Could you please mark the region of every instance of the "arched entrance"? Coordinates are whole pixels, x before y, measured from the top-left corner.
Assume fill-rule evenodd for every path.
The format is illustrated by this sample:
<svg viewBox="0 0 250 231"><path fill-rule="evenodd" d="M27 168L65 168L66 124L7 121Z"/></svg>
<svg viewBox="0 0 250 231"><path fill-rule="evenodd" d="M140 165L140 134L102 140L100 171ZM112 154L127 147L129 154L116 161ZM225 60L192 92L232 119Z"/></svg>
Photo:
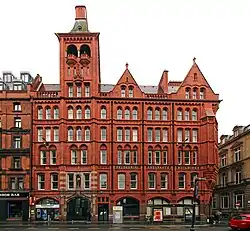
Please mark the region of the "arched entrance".
<svg viewBox="0 0 250 231"><path fill-rule="evenodd" d="M91 218L91 203L89 199L84 197L75 197L73 198L67 202L67 220L82 220L89 221Z"/></svg>
<svg viewBox="0 0 250 231"><path fill-rule="evenodd" d="M41 221L54 220L58 220L59 218L59 210L60 206L58 201L52 198L43 198L37 201L35 206L36 220Z"/></svg>
<svg viewBox="0 0 250 231"><path fill-rule="evenodd" d="M124 218L128 217L127 218L140 216L140 204L139 200L136 199L131 197L126 197L122 198L117 201L117 205L123 207L123 216Z"/></svg>

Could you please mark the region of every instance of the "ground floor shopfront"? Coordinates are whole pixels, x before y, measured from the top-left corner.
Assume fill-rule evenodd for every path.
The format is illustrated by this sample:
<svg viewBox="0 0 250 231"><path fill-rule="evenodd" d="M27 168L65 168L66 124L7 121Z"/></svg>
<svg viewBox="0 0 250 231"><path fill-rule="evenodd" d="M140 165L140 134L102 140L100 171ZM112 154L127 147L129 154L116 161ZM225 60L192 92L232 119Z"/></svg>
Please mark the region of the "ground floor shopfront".
<svg viewBox="0 0 250 231"><path fill-rule="evenodd" d="M28 221L29 219L29 192L1 192L0 190L0 221L13 220L17 220Z"/></svg>
<svg viewBox="0 0 250 231"><path fill-rule="evenodd" d="M32 209L33 213L32 219L37 220L68 220L97 221L105 222L121 219L120 222L124 222L128 220L145 220L150 219L154 221L161 221L178 220L176 221L190 220L192 215L192 201L191 197L184 197L173 203L168 198L162 197L151 197L145 200L139 198L135 195L119 197L111 197L103 195L94 195L82 194L76 193L78 194L67 195L52 197L44 197L36 200ZM209 214L210 205L203 203L196 203L195 212L197 219L205 219Z"/></svg>

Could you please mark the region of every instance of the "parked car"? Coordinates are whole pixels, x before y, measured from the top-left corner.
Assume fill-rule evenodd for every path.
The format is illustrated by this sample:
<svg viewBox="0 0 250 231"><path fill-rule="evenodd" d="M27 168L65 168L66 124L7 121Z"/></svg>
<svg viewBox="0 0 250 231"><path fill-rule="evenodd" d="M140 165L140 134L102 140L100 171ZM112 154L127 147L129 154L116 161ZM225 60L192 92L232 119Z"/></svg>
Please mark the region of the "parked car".
<svg viewBox="0 0 250 231"><path fill-rule="evenodd" d="M250 214L241 214L234 216L230 219L229 224L229 228L231 228L233 230L246 230L250 229Z"/></svg>

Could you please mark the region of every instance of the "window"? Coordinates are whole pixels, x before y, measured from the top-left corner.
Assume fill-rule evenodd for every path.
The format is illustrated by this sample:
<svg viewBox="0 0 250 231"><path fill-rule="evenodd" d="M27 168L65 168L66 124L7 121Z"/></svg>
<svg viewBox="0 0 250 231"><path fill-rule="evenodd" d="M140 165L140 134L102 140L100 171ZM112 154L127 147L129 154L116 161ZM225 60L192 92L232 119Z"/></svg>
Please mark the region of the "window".
<svg viewBox="0 0 250 231"><path fill-rule="evenodd" d="M221 177L221 184L224 188L226 186L227 182L227 177L226 173L223 173Z"/></svg>
<svg viewBox="0 0 250 231"><path fill-rule="evenodd" d="M22 85L18 84L19 85L14 85L13 88L13 90L22 90Z"/></svg>
<svg viewBox="0 0 250 231"><path fill-rule="evenodd" d="M118 189L125 189L125 174L118 174Z"/></svg>
<svg viewBox="0 0 250 231"><path fill-rule="evenodd" d="M177 129L177 142L182 142L183 141L182 134L182 129Z"/></svg>
<svg viewBox="0 0 250 231"><path fill-rule="evenodd" d="M107 151L105 150L101 150L100 153L101 164L107 164Z"/></svg>
<svg viewBox="0 0 250 231"><path fill-rule="evenodd" d="M131 129L127 128L125 130L125 142L129 142L130 140L130 130Z"/></svg>
<svg viewBox="0 0 250 231"><path fill-rule="evenodd" d="M14 103L13 106L14 111L21 111L21 104L19 103Z"/></svg>
<svg viewBox="0 0 250 231"><path fill-rule="evenodd" d="M85 84L85 97L90 97L90 85L89 84Z"/></svg>
<svg viewBox="0 0 250 231"><path fill-rule="evenodd" d="M135 142L138 141L138 130L139 129L135 128L131 131L133 132L133 136L132 140Z"/></svg>
<svg viewBox="0 0 250 231"><path fill-rule="evenodd" d="M13 190L18 190L22 189L20 190L24 189L24 181L22 177L10 177L9 180L9 188Z"/></svg>
<svg viewBox="0 0 250 231"><path fill-rule="evenodd" d="M122 128L117 128L117 141L122 141Z"/></svg>
<svg viewBox="0 0 250 231"><path fill-rule="evenodd" d="M42 165L46 165L47 161L46 152L45 150L41 150L40 153L40 164Z"/></svg>
<svg viewBox="0 0 250 231"><path fill-rule="evenodd" d="M204 89L200 89L200 99L204 99L205 98L204 94L205 96L205 90Z"/></svg>
<svg viewBox="0 0 250 231"><path fill-rule="evenodd" d="M42 120L43 118L43 110L40 106L38 109L38 120Z"/></svg>
<svg viewBox="0 0 250 231"><path fill-rule="evenodd" d="M153 153L150 149L150 151L148 151L148 164L151 165L152 165L153 159Z"/></svg>
<svg viewBox="0 0 250 231"><path fill-rule="evenodd" d="M51 140L51 129L50 128L46 128L45 130L46 134L46 141L50 142Z"/></svg>
<svg viewBox="0 0 250 231"><path fill-rule="evenodd" d="M73 128L68 128L68 141L73 141Z"/></svg>
<svg viewBox="0 0 250 231"><path fill-rule="evenodd" d="M38 174L38 190L44 190L45 188L45 174Z"/></svg>
<svg viewBox="0 0 250 231"><path fill-rule="evenodd" d="M234 152L234 161L236 162L241 160L241 148L239 147L235 149Z"/></svg>
<svg viewBox="0 0 250 231"><path fill-rule="evenodd" d="M179 173L179 189L185 189L185 173Z"/></svg>
<svg viewBox="0 0 250 231"><path fill-rule="evenodd" d="M168 187L168 175L165 173L161 173L161 189L167 189Z"/></svg>
<svg viewBox="0 0 250 231"><path fill-rule="evenodd" d="M133 152L133 164L137 164L137 151L135 149Z"/></svg>
<svg viewBox="0 0 250 231"><path fill-rule="evenodd" d="M192 132L192 142L197 143L198 141L198 130L197 129L193 129Z"/></svg>
<svg viewBox="0 0 250 231"><path fill-rule="evenodd" d="M81 150L81 164L87 164L87 150Z"/></svg>
<svg viewBox="0 0 250 231"><path fill-rule="evenodd" d="M85 109L85 119L90 119L91 115L90 113L90 109L91 108L87 107Z"/></svg>
<svg viewBox="0 0 250 231"><path fill-rule="evenodd" d="M137 174L135 173L131 173L130 176L130 189L137 189Z"/></svg>
<svg viewBox="0 0 250 231"><path fill-rule="evenodd" d="M56 173L52 174L51 175L51 189L53 190L57 190L58 188L58 174L54 174Z"/></svg>
<svg viewBox="0 0 250 231"><path fill-rule="evenodd" d="M47 120L51 119L51 109L50 108L46 108L46 111L45 116Z"/></svg>
<svg viewBox="0 0 250 231"><path fill-rule="evenodd" d="M54 141L57 142L59 141L59 128L54 128Z"/></svg>
<svg viewBox="0 0 250 231"><path fill-rule="evenodd" d="M185 99L190 99L190 89L186 89L185 95Z"/></svg>
<svg viewBox="0 0 250 231"><path fill-rule="evenodd" d="M77 151L75 150L71 150L71 164L75 165L75 163L76 165L78 161L77 158Z"/></svg>
<svg viewBox="0 0 250 231"><path fill-rule="evenodd" d="M54 110L54 119L59 119L59 108L55 107Z"/></svg>
<svg viewBox="0 0 250 231"><path fill-rule="evenodd" d="M85 128L85 141L90 141L90 128Z"/></svg>
<svg viewBox="0 0 250 231"><path fill-rule="evenodd" d="M122 163L122 151L120 150L118 150L117 157L117 162L120 166Z"/></svg>
<svg viewBox="0 0 250 231"><path fill-rule="evenodd" d="M51 150L50 153L50 165L56 165L56 161L57 157L56 154L56 150Z"/></svg>
<svg viewBox="0 0 250 231"><path fill-rule="evenodd" d="M221 198L221 207L222 209L226 209L229 208L229 196L227 195L222 195Z"/></svg>
<svg viewBox="0 0 250 231"><path fill-rule="evenodd" d="M148 128L147 131L147 138L148 142L152 142L153 140L153 129L152 128Z"/></svg>
<svg viewBox="0 0 250 231"><path fill-rule="evenodd" d="M186 165L190 165L190 151L185 150L184 153L184 164Z"/></svg>
<svg viewBox="0 0 250 231"><path fill-rule="evenodd" d="M82 89L81 85L78 85L77 88L77 97L81 97L82 95Z"/></svg>
<svg viewBox="0 0 250 231"><path fill-rule="evenodd" d="M189 121L190 119L190 111L189 110L185 110L185 116L184 116L186 121Z"/></svg>
<svg viewBox="0 0 250 231"><path fill-rule="evenodd" d="M241 193L234 193L234 208L236 208L236 204L239 204L238 208L239 206L239 208L243 208L244 202L244 193L243 192Z"/></svg>
<svg viewBox="0 0 250 231"><path fill-rule="evenodd" d="M193 187L194 189L195 184L194 180L196 180L194 179L198 177L198 174L196 173L191 173L191 184L190 184L192 189Z"/></svg>
<svg viewBox="0 0 250 231"><path fill-rule="evenodd" d="M185 129L185 142L190 142L190 130L189 129Z"/></svg>
<svg viewBox="0 0 250 231"><path fill-rule="evenodd" d="M163 142L167 142L168 140L168 129L163 129L162 132L162 140Z"/></svg>
<svg viewBox="0 0 250 231"><path fill-rule="evenodd" d="M155 151L155 164L157 164L157 165L161 164L161 152L159 151Z"/></svg>
<svg viewBox="0 0 250 231"><path fill-rule="evenodd" d="M105 173L101 174L100 175L100 189L107 189L107 174Z"/></svg>
<svg viewBox="0 0 250 231"><path fill-rule="evenodd" d="M119 108L117 110L117 119L122 119L122 110L123 109Z"/></svg>
<svg viewBox="0 0 250 231"><path fill-rule="evenodd" d="M182 157L183 151L182 150L178 150L178 165L182 165Z"/></svg>
<svg viewBox="0 0 250 231"><path fill-rule="evenodd" d="M101 128L101 141L106 141L107 137L107 129L105 128Z"/></svg>
<svg viewBox="0 0 250 231"><path fill-rule="evenodd" d="M21 148L21 137L14 137L13 140L13 144L14 148L19 149Z"/></svg>
<svg viewBox="0 0 250 231"><path fill-rule="evenodd" d="M177 120L180 121L182 120L182 111L183 110L179 109L177 111Z"/></svg>
<svg viewBox="0 0 250 231"><path fill-rule="evenodd" d="M195 88L193 91L193 99L197 99L197 90Z"/></svg>
<svg viewBox="0 0 250 231"><path fill-rule="evenodd" d="M73 97L73 86L72 85L68 85L68 95L69 97Z"/></svg>
<svg viewBox="0 0 250 231"><path fill-rule="evenodd" d="M133 88L131 87L129 87L129 98L132 98L133 96Z"/></svg>
<svg viewBox="0 0 250 231"><path fill-rule="evenodd" d="M235 182L236 184L240 184L242 180L242 174L240 170L237 170L235 176Z"/></svg>
<svg viewBox="0 0 250 231"><path fill-rule="evenodd" d="M167 120L167 109L163 109L162 114L162 120Z"/></svg>
<svg viewBox="0 0 250 231"><path fill-rule="evenodd" d="M76 189L81 189L82 187L81 186L82 182L82 178L81 174L77 174L76 177Z"/></svg>
<svg viewBox="0 0 250 231"><path fill-rule="evenodd" d="M156 109L155 112L155 120L160 120L160 109Z"/></svg>
<svg viewBox="0 0 250 231"><path fill-rule="evenodd" d="M138 113L137 108L134 108L132 114L132 118L133 120L137 120L138 118Z"/></svg>
<svg viewBox="0 0 250 231"><path fill-rule="evenodd" d="M106 114L106 109L107 108L103 107L101 109L101 119L106 119L107 113Z"/></svg>
<svg viewBox="0 0 250 231"><path fill-rule="evenodd" d="M73 117L73 109L74 108L70 107L68 109L68 119L73 119L74 115Z"/></svg>
<svg viewBox="0 0 250 231"><path fill-rule="evenodd" d="M74 178L74 174L73 173L69 173L68 176L68 189L74 189L74 183L75 185Z"/></svg>
<svg viewBox="0 0 250 231"><path fill-rule="evenodd" d="M193 165L197 165L197 157L198 155L197 154L198 152L196 148L193 152Z"/></svg>
<svg viewBox="0 0 250 231"><path fill-rule="evenodd" d="M160 142L161 140L161 130L158 128L156 128L155 131L155 142Z"/></svg>
<svg viewBox="0 0 250 231"><path fill-rule="evenodd" d="M17 169L21 169L21 158L19 157L13 157L13 159L12 168Z"/></svg>
<svg viewBox="0 0 250 231"><path fill-rule="evenodd" d="M152 120L152 109L150 107L147 111L147 118L148 120Z"/></svg>
<svg viewBox="0 0 250 231"><path fill-rule="evenodd" d="M84 189L89 189L90 187L90 174L88 173L84 173Z"/></svg>
<svg viewBox="0 0 250 231"><path fill-rule="evenodd" d="M82 111L81 107L77 107L76 114L76 119L82 119Z"/></svg>
<svg viewBox="0 0 250 231"><path fill-rule="evenodd" d="M192 110L192 119L193 121L197 121L197 111L196 110Z"/></svg>
<svg viewBox="0 0 250 231"><path fill-rule="evenodd" d="M130 151L125 151L124 154L124 163L126 164L130 164Z"/></svg>
<svg viewBox="0 0 250 231"><path fill-rule="evenodd" d="M125 87L121 87L121 97L126 97Z"/></svg>
<svg viewBox="0 0 250 231"><path fill-rule="evenodd" d="M221 167L223 167L227 165L227 159L226 155L222 155L221 158Z"/></svg>
<svg viewBox="0 0 250 231"><path fill-rule="evenodd" d="M76 130L76 141L82 141L82 130L79 126Z"/></svg>
<svg viewBox="0 0 250 231"><path fill-rule="evenodd" d="M156 187L156 177L155 173L149 173L148 176L148 188L151 189L155 189Z"/></svg>
<svg viewBox="0 0 250 231"><path fill-rule="evenodd" d="M21 122L21 118L14 118L14 124L15 128L21 128L22 127Z"/></svg>
<svg viewBox="0 0 250 231"><path fill-rule="evenodd" d="M163 154L163 164L166 165L167 165L167 161L168 163L167 159L168 155L167 156L167 151L164 151Z"/></svg>
<svg viewBox="0 0 250 231"><path fill-rule="evenodd" d="M126 108L125 111L125 119L128 120L130 119L130 112L129 108Z"/></svg>

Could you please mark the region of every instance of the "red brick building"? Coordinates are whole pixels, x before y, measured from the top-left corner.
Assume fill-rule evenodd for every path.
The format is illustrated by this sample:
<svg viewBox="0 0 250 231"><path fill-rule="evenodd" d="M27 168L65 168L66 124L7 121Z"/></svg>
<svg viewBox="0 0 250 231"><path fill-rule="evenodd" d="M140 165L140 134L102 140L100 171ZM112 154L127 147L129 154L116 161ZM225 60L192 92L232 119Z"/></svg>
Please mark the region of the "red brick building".
<svg viewBox="0 0 250 231"><path fill-rule="evenodd" d="M19 77L15 77L11 72L5 72L0 79L0 209L0 221L8 219L17 219L28 220L29 216L29 196L31 181L30 175L31 171L30 163L31 137L32 106L30 100L30 84L33 80L29 73L22 72Z"/></svg>
<svg viewBox="0 0 250 231"><path fill-rule="evenodd" d="M32 175L33 182L31 210L36 220L46 220L49 213L52 219L87 220L91 214L93 219L108 220L113 213L113 206L122 206L124 219L145 219L146 214L151 215L154 208L162 209L164 218L168 216L183 218L192 204L192 181L195 176L206 177L208 181L200 183L200 199L196 209L197 215L201 216L209 214L213 185L216 179L218 159L217 142L217 123L215 115L218 108L219 98L213 91L204 77L194 59L190 70L184 80L179 82L172 82L168 80L168 72L164 71L157 86L141 86L135 81L127 66L123 74L115 85L101 84L100 65L99 33L93 33L88 30L86 7L77 5L75 24L70 33L57 33L60 47L60 85L44 84L39 76L34 81L32 94L33 114L33 168Z"/></svg>

